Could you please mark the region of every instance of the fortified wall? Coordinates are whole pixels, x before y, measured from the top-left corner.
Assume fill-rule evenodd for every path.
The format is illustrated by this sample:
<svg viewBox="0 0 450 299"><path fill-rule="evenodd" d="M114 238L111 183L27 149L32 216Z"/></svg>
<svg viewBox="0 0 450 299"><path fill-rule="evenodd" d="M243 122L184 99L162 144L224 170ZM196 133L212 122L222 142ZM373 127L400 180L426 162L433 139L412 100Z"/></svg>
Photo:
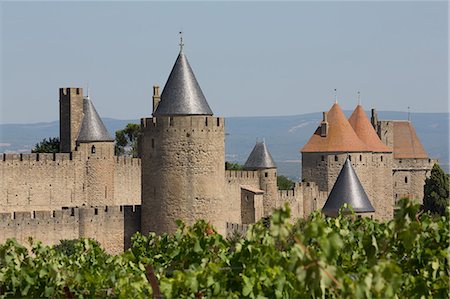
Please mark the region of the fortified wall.
<svg viewBox="0 0 450 299"><path fill-rule="evenodd" d="M108 160L111 170L105 175L95 179L106 180L113 176L113 195L109 197L106 190L104 195L89 199L88 190L89 180L88 159L80 152L75 151L71 153L37 154L0 154L0 212L27 211L37 211L59 209L63 207L106 205L140 205L141 178L140 159L124 157L113 157ZM108 201L103 200L108 196Z"/></svg>
<svg viewBox="0 0 450 299"><path fill-rule="evenodd" d="M83 237L96 239L108 253L116 254L131 246L131 236L136 232L140 230L140 219L141 213L140 206L98 206L100 207L80 208L64 208L60 210L35 211L0 213L0 243L4 243L9 238L14 238L21 244L28 244L28 238L31 236L47 245L59 244L59 241L63 239L75 239Z"/></svg>

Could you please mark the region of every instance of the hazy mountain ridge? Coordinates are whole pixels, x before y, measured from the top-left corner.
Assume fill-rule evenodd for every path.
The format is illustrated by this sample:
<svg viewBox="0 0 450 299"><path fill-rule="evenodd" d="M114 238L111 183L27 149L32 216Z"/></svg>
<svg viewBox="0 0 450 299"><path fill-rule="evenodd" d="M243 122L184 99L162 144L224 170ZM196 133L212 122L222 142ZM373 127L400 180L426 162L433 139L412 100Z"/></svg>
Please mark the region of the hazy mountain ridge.
<svg viewBox="0 0 450 299"><path fill-rule="evenodd" d="M321 121L322 113L312 113L307 114L288 116L258 117L226 117L226 160L241 163L245 162L254 145L257 138L264 138L274 159L278 163L279 173L297 179L300 174L300 149L309 139ZM448 173L449 153L449 113L411 113L411 119L418 135L430 156L439 159L441 164ZM29 152L33 146L44 138L59 136L59 121L31 124L0 124L0 152ZM125 127L130 122L139 123L139 120L121 120L105 118L103 120L110 133L114 138L114 132ZM379 119L407 119L407 114L402 112L379 111ZM352 111L344 111L348 117Z"/></svg>

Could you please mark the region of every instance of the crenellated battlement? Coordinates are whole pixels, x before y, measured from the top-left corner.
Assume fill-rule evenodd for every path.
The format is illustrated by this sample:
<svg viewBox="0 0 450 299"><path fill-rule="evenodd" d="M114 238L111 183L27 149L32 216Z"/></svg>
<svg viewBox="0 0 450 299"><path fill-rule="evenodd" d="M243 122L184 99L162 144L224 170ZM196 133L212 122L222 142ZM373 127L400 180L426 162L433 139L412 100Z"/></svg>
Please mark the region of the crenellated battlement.
<svg viewBox="0 0 450 299"><path fill-rule="evenodd" d="M226 178L229 179L238 178L242 178L259 179L259 172L257 171L238 170L226 170L225 173Z"/></svg>
<svg viewBox="0 0 450 299"><path fill-rule="evenodd" d="M123 205L119 206L107 206L85 207L64 207L60 210L38 211L19 211L4 213L0 213L0 227L5 227L14 224L18 225L23 224L31 224L30 221L38 222L51 221L58 223L65 223L74 221L78 222L81 214L84 218L105 217L109 217L122 216L124 213L129 214L140 213L140 206L132 205Z"/></svg>
<svg viewBox="0 0 450 299"><path fill-rule="evenodd" d="M147 118L141 118L141 126L143 129L154 130L152 129L165 130L188 129L194 131L205 130L209 131L224 130L225 120L223 117L205 116L157 116L159 117Z"/></svg>
<svg viewBox="0 0 450 299"><path fill-rule="evenodd" d="M126 165L139 166L139 168L141 164L141 160L140 158L136 158L123 156L115 156L115 161L117 165Z"/></svg>
<svg viewBox="0 0 450 299"><path fill-rule="evenodd" d="M0 161L5 162L29 162L27 163L34 162L39 162L44 163L53 162L73 161L81 159L79 155L75 155L72 153L29 153L25 154L21 153L2 153L0 156Z"/></svg>

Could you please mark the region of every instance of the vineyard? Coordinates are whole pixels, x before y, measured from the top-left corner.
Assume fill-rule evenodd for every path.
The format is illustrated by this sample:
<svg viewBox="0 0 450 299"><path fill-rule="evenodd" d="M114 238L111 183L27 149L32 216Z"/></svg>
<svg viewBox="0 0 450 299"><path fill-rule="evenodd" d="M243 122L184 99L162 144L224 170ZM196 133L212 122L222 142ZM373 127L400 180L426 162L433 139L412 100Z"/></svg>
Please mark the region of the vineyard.
<svg viewBox="0 0 450 299"><path fill-rule="evenodd" d="M226 240L202 220L190 227L178 222L179 230L173 234L157 236L153 234L146 236L135 234L131 248L122 254L114 256L108 254L93 240L81 239L68 246L45 246L38 242L31 242L31 251L11 239L0 246L0 297L55 297L69 298L94 297L149 298L159 289L163 298L382 298L448 298L449 284L449 208L445 217L432 217L428 214L419 212L419 206L411 204L406 200L401 200L394 219L388 222L379 222L368 218L351 215L328 218L317 212L306 219L293 224L289 223L289 210L285 208L276 211L270 219L251 226L244 237L236 235Z"/></svg>

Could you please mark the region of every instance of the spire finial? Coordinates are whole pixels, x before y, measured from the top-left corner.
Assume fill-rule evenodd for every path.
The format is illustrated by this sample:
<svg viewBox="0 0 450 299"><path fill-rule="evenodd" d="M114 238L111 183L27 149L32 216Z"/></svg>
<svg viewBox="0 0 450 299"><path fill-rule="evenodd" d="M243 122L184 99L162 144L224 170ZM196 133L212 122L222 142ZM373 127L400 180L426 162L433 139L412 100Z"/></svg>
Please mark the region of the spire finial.
<svg viewBox="0 0 450 299"><path fill-rule="evenodd" d="M184 51L183 50L184 43L183 42L183 32L181 31L179 32L180 38L180 45L179 43L180 48L180 52Z"/></svg>
<svg viewBox="0 0 450 299"><path fill-rule="evenodd" d="M361 95L359 89L357 92L357 97L358 105L361 105Z"/></svg>
<svg viewBox="0 0 450 299"><path fill-rule="evenodd" d="M411 117L410 106L406 107L408 108L408 121L412 120L411 119Z"/></svg>
<svg viewBox="0 0 450 299"><path fill-rule="evenodd" d="M337 98L337 90L335 87L334 92L334 99L336 105L338 103Z"/></svg>
<svg viewBox="0 0 450 299"><path fill-rule="evenodd" d="M87 82L86 90L87 88L86 94L86 98L89 99L89 82Z"/></svg>

